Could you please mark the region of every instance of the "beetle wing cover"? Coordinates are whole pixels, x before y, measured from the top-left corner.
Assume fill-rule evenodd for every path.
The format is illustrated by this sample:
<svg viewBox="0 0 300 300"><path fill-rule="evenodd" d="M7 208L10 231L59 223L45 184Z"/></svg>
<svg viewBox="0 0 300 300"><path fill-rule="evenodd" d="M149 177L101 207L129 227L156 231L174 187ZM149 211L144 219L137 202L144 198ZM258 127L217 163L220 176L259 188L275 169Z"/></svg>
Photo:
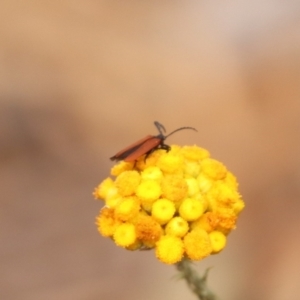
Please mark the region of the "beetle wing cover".
<svg viewBox="0 0 300 300"><path fill-rule="evenodd" d="M155 147L161 142L160 138L158 143L154 143L154 147L153 144L153 139L157 139L155 136L149 135L131 145L123 149L116 154L112 157L109 159L119 161L117 160L133 161L150 150ZM135 158L131 160L127 160L128 157L131 156L137 151L139 153L141 153L141 147L145 147L145 149L149 149L145 152L141 154L136 154L133 156L137 156ZM149 141L152 141L152 147L149 145ZM146 145L146 146L143 145L147 144Z"/></svg>
<svg viewBox="0 0 300 300"><path fill-rule="evenodd" d="M152 136L139 145L139 147L135 148L135 150L131 152L128 156L124 158L124 161L128 162L132 162L134 161L143 155L147 153L158 146L161 142L162 141L160 138L153 136Z"/></svg>

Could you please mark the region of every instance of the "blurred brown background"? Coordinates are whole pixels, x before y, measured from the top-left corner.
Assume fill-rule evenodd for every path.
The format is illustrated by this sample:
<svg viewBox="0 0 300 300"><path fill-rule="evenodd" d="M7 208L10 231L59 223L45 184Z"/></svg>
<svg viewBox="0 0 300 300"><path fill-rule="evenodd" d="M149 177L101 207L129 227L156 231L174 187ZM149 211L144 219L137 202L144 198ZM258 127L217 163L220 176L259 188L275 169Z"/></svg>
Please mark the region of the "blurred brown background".
<svg viewBox="0 0 300 300"><path fill-rule="evenodd" d="M300 1L224 1L220 2L194 1L82 1L72 0L32 1L2 0L0 6L0 153L1 199L0 222L0 300L61 299L65 300L160 299L168 300L195 299L183 282L173 279L176 268L159 263L152 252L128 252L114 246L112 242L99 236L93 222L102 204L93 200L92 191L97 184L106 177L112 164L108 158L123 147L148 134L157 134L152 121L159 120L169 131L182 126L195 126L199 134L185 132L171 137L168 143L196 144L210 150L213 157L224 162L237 177L247 206L238 223L238 229L230 236L228 246L222 253L194 265L201 272L213 265L209 278L209 284L222 300L298 300L300 271L300 221L299 217L300 175Z"/></svg>

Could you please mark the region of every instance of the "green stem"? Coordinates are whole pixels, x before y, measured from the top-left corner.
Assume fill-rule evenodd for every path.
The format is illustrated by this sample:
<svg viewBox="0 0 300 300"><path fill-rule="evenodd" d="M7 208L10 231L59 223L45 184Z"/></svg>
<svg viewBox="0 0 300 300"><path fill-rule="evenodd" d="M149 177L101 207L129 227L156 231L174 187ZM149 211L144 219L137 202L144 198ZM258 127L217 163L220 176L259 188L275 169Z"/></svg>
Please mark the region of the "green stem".
<svg viewBox="0 0 300 300"><path fill-rule="evenodd" d="M198 275L196 271L191 267L191 261L187 259L183 259L182 261L176 264L177 270L181 273L181 277L185 279L190 289L197 295L199 300L217 300L217 297L208 289L207 284L207 278L209 269L207 269L202 277Z"/></svg>

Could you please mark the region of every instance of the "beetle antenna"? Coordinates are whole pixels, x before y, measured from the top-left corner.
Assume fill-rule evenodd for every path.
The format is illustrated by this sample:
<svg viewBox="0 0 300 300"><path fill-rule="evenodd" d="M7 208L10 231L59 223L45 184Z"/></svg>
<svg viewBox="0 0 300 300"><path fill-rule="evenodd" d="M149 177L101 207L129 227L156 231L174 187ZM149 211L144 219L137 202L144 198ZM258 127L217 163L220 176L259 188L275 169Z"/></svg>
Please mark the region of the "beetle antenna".
<svg viewBox="0 0 300 300"><path fill-rule="evenodd" d="M179 128L173 131L164 137L164 139L165 139L176 132L182 130L189 129L193 130L197 132L197 130L195 128L191 127L183 127Z"/></svg>
<svg viewBox="0 0 300 300"><path fill-rule="evenodd" d="M155 121L154 124L158 130L161 136L162 135L163 137L163 132L166 132L166 130L164 126L160 123L157 121Z"/></svg>

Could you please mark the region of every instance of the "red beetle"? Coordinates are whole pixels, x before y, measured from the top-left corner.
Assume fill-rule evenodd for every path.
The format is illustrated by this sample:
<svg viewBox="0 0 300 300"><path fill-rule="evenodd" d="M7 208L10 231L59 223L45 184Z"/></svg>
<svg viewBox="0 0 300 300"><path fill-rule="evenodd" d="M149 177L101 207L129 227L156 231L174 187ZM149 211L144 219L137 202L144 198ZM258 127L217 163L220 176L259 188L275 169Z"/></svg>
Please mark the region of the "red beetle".
<svg viewBox="0 0 300 300"><path fill-rule="evenodd" d="M149 135L133 144L120 151L109 159L113 161L118 161L123 160L127 162L132 162L136 160L142 156L142 155L146 154L145 158L154 151L158 149L163 149L168 152L171 147L168 145L164 144L165 139L174 133L181 130L188 129L192 130L197 131L194 127L182 127L175 130L168 135L164 135L165 129L163 125L156 121L154 123L160 134L156 136Z"/></svg>

